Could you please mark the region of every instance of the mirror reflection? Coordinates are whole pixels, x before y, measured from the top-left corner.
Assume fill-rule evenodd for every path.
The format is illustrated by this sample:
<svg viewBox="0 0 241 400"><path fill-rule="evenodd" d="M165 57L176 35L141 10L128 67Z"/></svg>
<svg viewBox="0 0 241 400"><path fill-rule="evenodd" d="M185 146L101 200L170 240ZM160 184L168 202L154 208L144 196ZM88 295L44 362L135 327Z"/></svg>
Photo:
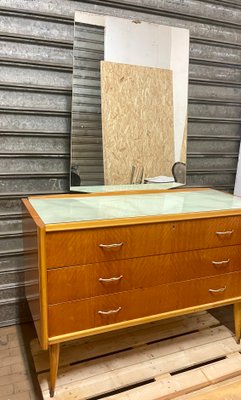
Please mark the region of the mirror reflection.
<svg viewBox="0 0 241 400"><path fill-rule="evenodd" d="M75 18L73 84L72 107L71 154L71 190L82 191L84 186L97 185L105 185L110 189L115 185L124 185L150 183L160 183L164 188L181 183L185 183L186 173L187 92L188 84L189 36L188 30L143 22L85 13L77 12Z"/></svg>

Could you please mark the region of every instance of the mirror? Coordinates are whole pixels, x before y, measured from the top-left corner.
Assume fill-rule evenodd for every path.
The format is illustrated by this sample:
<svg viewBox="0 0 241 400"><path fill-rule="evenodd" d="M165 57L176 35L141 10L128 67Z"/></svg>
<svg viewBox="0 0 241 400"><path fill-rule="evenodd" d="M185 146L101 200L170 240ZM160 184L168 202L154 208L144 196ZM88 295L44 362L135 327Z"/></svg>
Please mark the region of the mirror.
<svg viewBox="0 0 241 400"><path fill-rule="evenodd" d="M71 191L84 191L88 188L104 185L105 190L115 190L116 186L131 189L137 185L147 188L158 183L164 188L185 183L186 169L187 105L189 50L189 30L144 22L80 12L75 13L72 101L71 154Z"/></svg>

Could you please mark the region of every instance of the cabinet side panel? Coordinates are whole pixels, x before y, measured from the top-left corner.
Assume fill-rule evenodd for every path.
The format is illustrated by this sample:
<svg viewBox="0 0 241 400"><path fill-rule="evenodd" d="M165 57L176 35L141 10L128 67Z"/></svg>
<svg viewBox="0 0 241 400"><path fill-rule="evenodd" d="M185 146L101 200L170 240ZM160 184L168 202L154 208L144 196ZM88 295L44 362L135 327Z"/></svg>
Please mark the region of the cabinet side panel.
<svg viewBox="0 0 241 400"><path fill-rule="evenodd" d="M25 213L27 210L28 216L24 220L23 224L24 238L24 247L26 263L25 264L25 294L40 343L43 348L47 348L47 332L46 328L47 324L46 313L44 313L44 309L43 303L45 303L44 299L46 295L45 287L42 283L43 268L42 263L41 250L44 248L43 243L43 229L37 226L28 209L24 206L23 207ZM31 263L27 262L27 257L31 251ZM31 237L31 248L29 251L29 243Z"/></svg>
<svg viewBox="0 0 241 400"><path fill-rule="evenodd" d="M36 329L39 338L40 334L39 330L40 326L39 322L40 314L40 310L39 301L40 303L39 294L39 286L38 263L38 242L37 227L35 223L28 212L28 216L23 220L23 229L24 235L23 239L24 243L24 253L25 275L25 294L30 310ZM29 248L30 231L31 233L31 238L32 246L31 250ZM29 263L27 260L30 251L33 253ZM26 212L26 208L24 206L24 212Z"/></svg>

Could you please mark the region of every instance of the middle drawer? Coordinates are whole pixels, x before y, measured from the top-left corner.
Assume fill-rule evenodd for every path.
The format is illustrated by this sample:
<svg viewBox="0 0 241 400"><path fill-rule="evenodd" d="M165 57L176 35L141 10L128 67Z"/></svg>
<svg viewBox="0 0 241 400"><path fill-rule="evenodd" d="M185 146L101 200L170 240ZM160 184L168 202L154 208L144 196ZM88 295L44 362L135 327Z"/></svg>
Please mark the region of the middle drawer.
<svg viewBox="0 0 241 400"><path fill-rule="evenodd" d="M55 304L75 300L140 288L144 288L168 283L184 281L201 277L218 275L230 272L241 270L241 245L218 248L175 253L158 256L152 256L123 260L104 262L79 266L66 267L48 270L47 274L48 296L48 304Z"/></svg>

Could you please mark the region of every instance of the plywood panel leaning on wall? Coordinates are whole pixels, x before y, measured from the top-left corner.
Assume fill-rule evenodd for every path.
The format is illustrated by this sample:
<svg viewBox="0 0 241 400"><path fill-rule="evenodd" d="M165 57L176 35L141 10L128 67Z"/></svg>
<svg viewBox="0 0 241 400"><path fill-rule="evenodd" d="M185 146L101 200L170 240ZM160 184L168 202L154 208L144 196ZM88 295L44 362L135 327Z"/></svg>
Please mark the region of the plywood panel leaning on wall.
<svg viewBox="0 0 241 400"><path fill-rule="evenodd" d="M174 162L173 103L172 71L170 70L107 62L101 62L101 86L102 108L102 120L104 159L104 166L105 184L129 184L133 166L144 169L144 176L148 177L161 175L172 176L171 169Z"/></svg>

